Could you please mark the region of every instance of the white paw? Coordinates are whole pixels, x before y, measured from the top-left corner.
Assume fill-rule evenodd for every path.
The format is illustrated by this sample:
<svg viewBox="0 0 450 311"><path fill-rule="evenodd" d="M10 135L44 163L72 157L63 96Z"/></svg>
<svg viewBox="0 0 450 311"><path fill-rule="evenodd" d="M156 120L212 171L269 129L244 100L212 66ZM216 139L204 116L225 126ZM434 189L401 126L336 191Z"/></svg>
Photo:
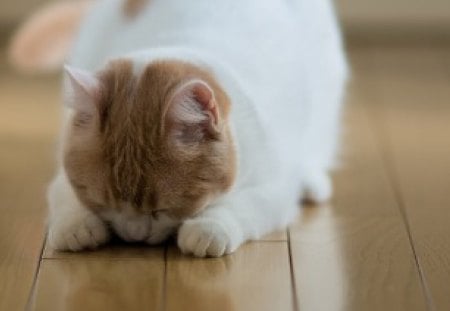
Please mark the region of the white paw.
<svg viewBox="0 0 450 311"><path fill-rule="evenodd" d="M181 227L178 234L178 245L182 252L186 254L192 254L198 257L206 257L204 256L219 257L233 252L238 248L241 243L241 239L239 236L239 230L231 230L219 222L215 220L203 218L205 219L195 219L187 220Z"/></svg>
<svg viewBox="0 0 450 311"><path fill-rule="evenodd" d="M84 249L93 249L107 242L109 238L109 231L105 224L95 215L91 213L86 213L82 217L78 217L67 220L60 220L56 222L50 223L48 238L48 241L51 247L57 250L65 250L78 251Z"/></svg>
<svg viewBox="0 0 450 311"><path fill-rule="evenodd" d="M323 203L329 200L332 194L332 187L331 182L329 176L325 173L311 174L306 177L304 182L304 186L303 193L304 191L303 199L307 201L311 201L314 203Z"/></svg>

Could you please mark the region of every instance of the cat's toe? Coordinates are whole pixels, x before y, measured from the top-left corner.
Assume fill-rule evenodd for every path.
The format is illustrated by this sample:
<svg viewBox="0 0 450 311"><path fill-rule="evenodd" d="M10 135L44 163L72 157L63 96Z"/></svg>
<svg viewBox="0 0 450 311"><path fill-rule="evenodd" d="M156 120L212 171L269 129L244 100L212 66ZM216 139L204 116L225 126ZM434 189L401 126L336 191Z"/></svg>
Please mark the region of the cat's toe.
<svg viewBox="0 0 450 311"><path fill-rule="evenodd" d="M89 217L89 216L79 220L79 222L72 222L60 224L54 224L50 226L48 240L51 247L57 250L62 250L79 251L85 249L94 249L108 241L109 237L109 232L105 224L95 216Z"/></svg>
<svg viewBox="0 0 450 311"><path fill-rule="evenodd" d="M198 219L194 220L187 220L181 227L178 234L178 245L182 252L186 254L191 254L197 257L204 257L208 256L213 257L219 257L234 252L239 245L239 241L231 235L226 228L221 224L219 222L207 219Z"/></svg>

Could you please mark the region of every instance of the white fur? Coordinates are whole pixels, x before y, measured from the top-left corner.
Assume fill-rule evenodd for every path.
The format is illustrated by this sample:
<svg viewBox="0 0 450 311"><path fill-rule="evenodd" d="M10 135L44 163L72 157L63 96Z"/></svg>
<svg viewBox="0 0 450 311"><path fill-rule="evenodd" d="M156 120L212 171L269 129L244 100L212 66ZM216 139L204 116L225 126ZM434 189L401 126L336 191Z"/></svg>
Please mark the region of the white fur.
<svg viewBox="0 0 450 311"><path fill-rule="evenodd" d="M124 206L120 212L112 210L106 211L100 215L103 220L110 224L119 237L126 241L132 242L141 241L145 241L150 244L159 244L170 236L179 224L179 222L161 213L156 219L150 215L137 214L131 206Z"/></svg>
<svg viewBox="0 0 450 311"><path fill-rule="evenodd" d="M50 222L48 238L51 247L58 249L66 249L76 251L86 248L95 248L109 240L109 232L105 223L96 215L85 207L81 205L69 183L65 175L60 173L55 178L49 188L48 196L49 204L49 214Z"/></svg>
<svg viewBox="0 0 450 311"><path fill-rule="evenodd" d="M301 191L315 201L326 201L332 193L328 173L333 166L338 142L340 109L347 72L347 65L341 45L341 40L330 0L238 0L154 0L133 20L126 19L121 11L122 0L100 0L84 23L71 57L71 65L88 70L96 70L112 58L126 56L133 60L136 75L150 62L162 59L179 59L199 65L211 71L229 95L232 101L231 120L238 153L238 176L233 189L210 205L205 211L181 225L178 237L178 243L182 251L199 256L220 256L234 251L244 241L257 238L266 233L286 225L296 214ZM51 213L51 229L60 217L57 213L66 213L65 205L73 205L73 197L69 196L60 202L62 209ZM79 207L79 213L85 213L85 208ZM135 237L147 236L138 232ZM65 219L71 221L66 214Z"/></svg>

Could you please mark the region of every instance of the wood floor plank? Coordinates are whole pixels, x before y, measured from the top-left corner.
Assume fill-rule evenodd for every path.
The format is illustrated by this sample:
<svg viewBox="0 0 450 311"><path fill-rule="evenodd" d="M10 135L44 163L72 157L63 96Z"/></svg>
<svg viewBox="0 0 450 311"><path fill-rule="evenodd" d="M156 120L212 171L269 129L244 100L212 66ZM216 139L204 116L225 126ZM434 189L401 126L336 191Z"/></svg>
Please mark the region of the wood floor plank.
<svg viewBox="0 0 450 311"><path fill-rule="evenodd" d="M51 311L68 310L162 310L163 306L164 274L165 267L163 249L155 249L152 255L148 254L143 259L119 259L86 257L82 253L77 258L73 257L69 259L43 259L35 291L33 297L31 310Z"/></svg>
<svg viewBox="0 0 450 311"><path fill-rule="evenodd" d="M151 246L144 243L132 244L116 241L94 250L88 250L80 252L60 251L53 250L47 243L42 256L45 259L72 259L76 260L81 258L85 259L89 258L106 259L139 259L152 258L155 256L155 252L164 251L166 245Z"/></svg>
<svg viewBox="0 0 450 311"><path fill-rule="evenodd" d="M334 193L332 199L331 205L332 211L335 216L359 216L363 217L382 216L386 216L399 217L400 213L397 205L392 187L389 183L389 180L378 149L376 145L376 140L367 124L368 120L364 113L364 108L361 103L364 99L364 94L359 93L358 86L355 82L349 92L347 109L344 114L344 124L342 149L339 169L334 173L333 178Z"/></svg>
<svg viewBox="0 0 450 311"><path fill-rule="evenodd" d="M26 306L33 284L39 263L45 232L45 189L53 167L53 157L52 153L56 124L56 99L58 95L58 90L54 79L27 79L11 74L5 67L0 58L0 213L0 310L24 310Z"/></svg>
<svg viewBox="0 0 450 311"><path fill-rule="evenodd" d="M336 217L329 215L327 210L320 207L316 209L309 209L302 216L302 220L292 227L291 240L291 246L297 292L300 310L426 310L425 303L413 256L409 247L404 229L398 219L386 217L372 217L365 219L358 217Z"/></svg>
<svg viewBox="0 0 450 311"><path fill-rule="evenodd" d="M42 216L39 211L3 211L0 220L0 310L23 310L27 303L29 294L31 290L38 264L44 236L44 229Z"/></svg>
<svg viewBox="0 0 450 311"><path fill-rule="evenodd" d="M287 241L287 232L284 228L283 230L278 230L274 232L268 234L262 237L259 241Z"/></svg>
<svg viewBox="0 0 450 311"><path fill-rule="evenodd" d="M391 170L392 178L398 187L399 197L402 202L411 230L411 234L422 272L425 285L428 290L431 307L436 310L450 310L450 180L450 64L448 60L450 49L446 47L425 47L407 50L399 47L368 52L376 76L371 77L372 90L378 94L376 102L367 107L384 148L386 160Z"/></svg>
<svg viewBox="0 0 450 311"><path fill-rule="evenodd" d="M375 138L369 127L368 120L362 108L362 102L366 99L363 93L358 92L359 86L356 81L350 91L346 123L346 154L342 168L335 176L336 191L335 198L329 206L324 206L304 208L298 222L291 226L290 231L291 252L298 303L301 310L426 310L426 302L421 285L418 271L405 226L377 146Z"/></svg>
<svg viewBox="0 0 450 311"><path fill-rule="evenodd" d="M292 297L288 250L286 242L251 242L244 245L234 254L221 258L199 259L184 256L175 248L169 249L167 265L167 281L166 306L168 311L183 310L243 310L247 311L258 310L293 310L293 301Z"/></svg>

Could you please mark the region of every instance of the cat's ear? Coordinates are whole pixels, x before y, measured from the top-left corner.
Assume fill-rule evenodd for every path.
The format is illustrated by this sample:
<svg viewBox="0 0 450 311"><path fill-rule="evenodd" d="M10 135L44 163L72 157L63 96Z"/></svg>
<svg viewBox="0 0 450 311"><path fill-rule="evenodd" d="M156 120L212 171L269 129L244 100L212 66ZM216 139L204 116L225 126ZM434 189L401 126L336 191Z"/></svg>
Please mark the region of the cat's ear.
<svg viewBox="0 0 450 311"><path fill-rule="evenodd" d="M200 141L206 138L215 138L220 132L220 115L218 105L212 88L205 81L193 79L179 86L172 97L169 103L167 118L168 125L176 132L176 136L185 142L191 142Z"/></svg>
<svg viewBox="0 0 450 311"><path fill-rule="evenodd" d="M97 106L101 91L101 83L95 75L87 71L79 69L66 65L64 68L66 77L65 102L67 106L83 113L92 113L96 111L96 106Z"/></svg>

